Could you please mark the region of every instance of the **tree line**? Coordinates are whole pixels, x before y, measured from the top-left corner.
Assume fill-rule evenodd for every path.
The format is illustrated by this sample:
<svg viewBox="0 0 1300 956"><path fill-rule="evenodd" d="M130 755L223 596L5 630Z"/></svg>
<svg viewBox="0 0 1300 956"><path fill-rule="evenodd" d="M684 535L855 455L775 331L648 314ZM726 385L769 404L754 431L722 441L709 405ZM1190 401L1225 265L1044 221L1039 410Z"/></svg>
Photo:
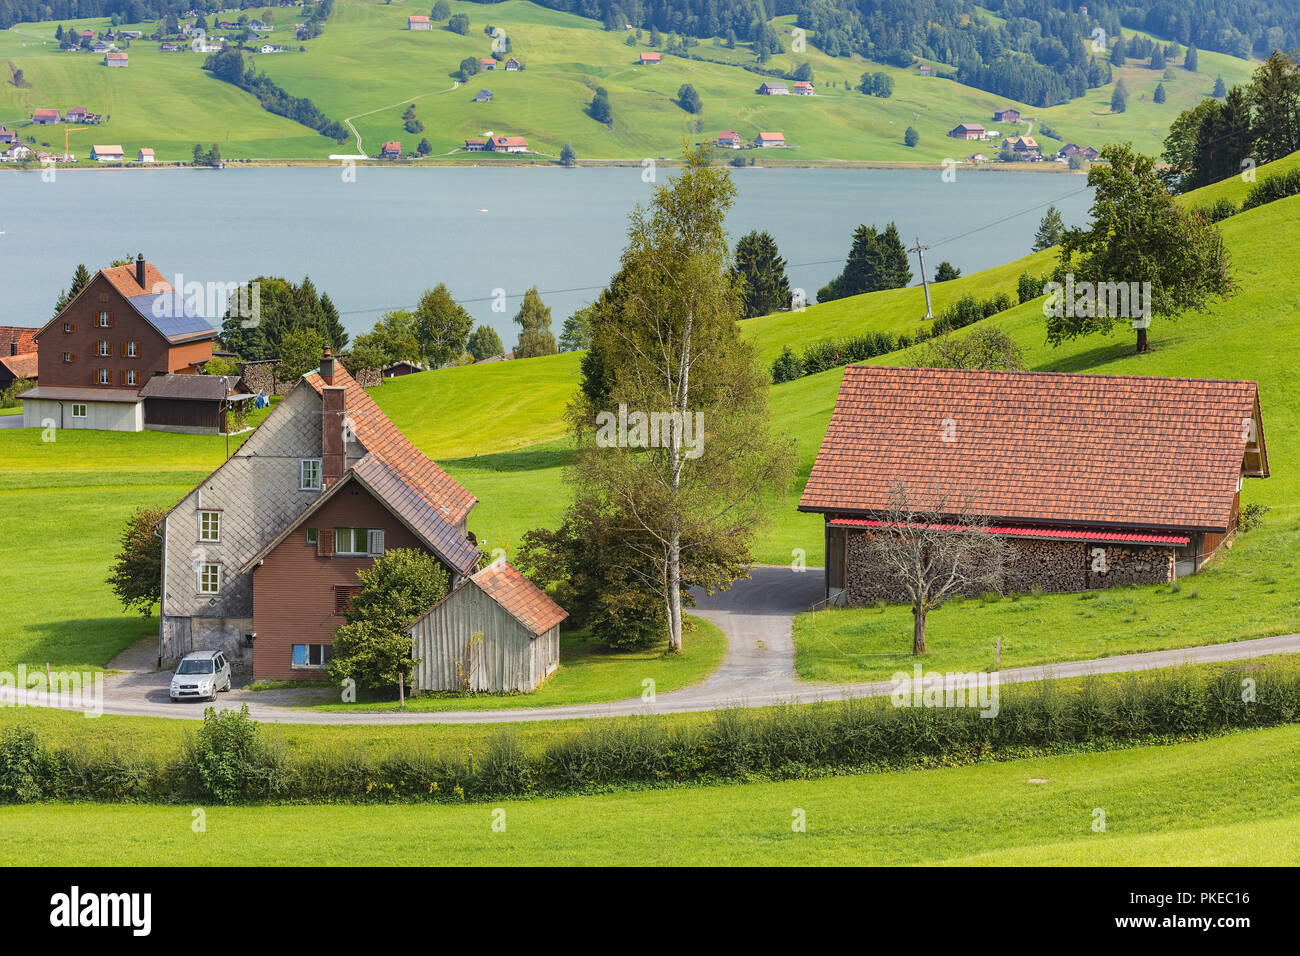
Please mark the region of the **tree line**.
<svg viewBox="0 0 1300 956"><path fill-rule="evenodd" d="M239 49L229 48L208 57L202 67L218 78L253 94L265 110L290 119L318 132L322 135L341 143L348 139L348 132L341 122L328 118L309 98L293 96L279 86L264 73L256 72L251 61L246 64Z"/></svg>

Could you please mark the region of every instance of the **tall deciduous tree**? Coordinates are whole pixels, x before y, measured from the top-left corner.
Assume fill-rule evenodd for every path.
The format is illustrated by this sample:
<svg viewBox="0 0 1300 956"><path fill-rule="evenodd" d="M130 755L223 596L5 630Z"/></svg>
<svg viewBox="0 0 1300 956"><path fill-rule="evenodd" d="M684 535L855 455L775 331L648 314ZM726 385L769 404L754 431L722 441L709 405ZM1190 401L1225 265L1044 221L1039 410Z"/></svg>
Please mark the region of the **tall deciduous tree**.
<svg viewBox="0 0 1300 956"><path fill-rule="evenodd" d="M504 355L504 346L499 336L494 329L486 325L480 325L470 335L465 348L473 358L478 361L491 357Z"/></svg>
<svg viewBox="0 0 1300 956"><path fill-rule="evenodd" d="M633 210L620 270L597 305L590 349L584 359L582 388L569 410L580 450L572 475L576 509L598 515L619 550L639 557L626 566L629 587L658 596L666 623L670 651L681 651L683 592L693 585L726 586L730 579L691 580L689 555L710 554L731 574L749 559L749 543L762 514L764 492L784 491L794 464L790 447L770 435L767 405L767 375L738 331L741 301L728 277L731 264L724 220L736 193L727 169L710 167L708 146L688 151L683 171L667 185L656 187L650 207Z"/></svg>
<svg viewBox="0 0 1300 956"><path fill-rule="evenodd" d="M1229 257L1217 228L1195 212L1184 209L1162 184L1154 158L1136 153L1128 143L1107 145L1101 152L1102 163L1092 166L1087 179L1094 192L1090 227L1067 229L1062 240L1058 275L1071 274L1076 287L1092 289L1095 303L1105 286L1117 283L1130 287L1150 282L1150 299L1145 303L1146 319L1155 316L1173 319L1183 310L1204 310L1212 298L1230 295L1234 286L1230 274ZM1095 332L1109 333L1116 323L1130 316L1101 313L1097 307L1080 309L1058 297L1058 308L1048 316L1047 335L1052 344ZM1147 328L1137 327L1137 352L1148 351ZM1131 318L1141 318L1129 295Z"/></svg>
<svg viewBox="0 0 1300 956"><path fill-rule="evenodd" d="M415 311L416 333L424 360L432 367L439 367L459 359L464 352L466 341L473 327L473 317L451 295L445 284L439 283L434 289L428 290L421 296Z"/></svg>
<svg viewBox="0 0 1300 956"><path fill-rule="evenodd" d="M164 509L138 508L129 516L120 539L121 548L110 571L107 582L126 610L135 609L147 616L160 601L162 565L162 541L154 532L154 527L167 515Z"/></svg>
<svg viewBox="0 0 1300 956"><path fill-rule="evenodd" d="M565 352L582 350L588 348L591 336L591 329L595 306L592 302L574 311L564 322L558 344L559 351Z"/></svg>
<svg viewBox="0 0 1300 956"><path fill-rule="evenodd" d="M551 309L542 302L537 287L533 286L526 292L519 311L512 320L520 327L519 338L514 350L514 358L519 359L555 354L558 350L556 340L551 328Z"/></svg>
<svg viewBox="0 0 1300 956"><path fill-rule="evenodd" d="M754 231L741 238L737 245L732 273L733 279L739 282L743 318L765 315L790 307L791 291L786 271L786 260L780 256L776 242L767 231Z"/></svg>

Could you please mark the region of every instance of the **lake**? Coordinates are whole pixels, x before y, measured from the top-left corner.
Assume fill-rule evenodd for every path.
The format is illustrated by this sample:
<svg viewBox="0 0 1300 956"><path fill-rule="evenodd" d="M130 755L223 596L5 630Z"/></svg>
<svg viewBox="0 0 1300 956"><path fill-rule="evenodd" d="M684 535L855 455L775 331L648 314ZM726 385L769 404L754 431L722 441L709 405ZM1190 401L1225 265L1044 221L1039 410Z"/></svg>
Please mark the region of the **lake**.
<svg viewBox="0 0 1300 956"><path fill-rule="evenodd" d="M412 306L424 289L443 281L478 320L493 325L509 348L516 338L511 320L527 287L536 284L552 311L557 336L565 317L597 294L617 267L630 209L651 196L641 168L357 168L354 182L345 182L338 168L59 170L55 182L43 182L39 172L0 174L0 325L41 325L49 318L56 297L80 261L93 269L142 252L171 280L229 283L268 273L298 281L306 274L335 301L351 334L362 332L384 311ZM753 229L768 229L788 262L792 287L805 289L809 299L841 269L855 226L896 221L907 244L928 243L927 272L946 259L967 274L1026 255L1046 205L1055 202L1069 224L1082 224L1092 197L1082 176L959 170L949 183L935 170L736 169L738 197L727 224L733 240Z"/></svg>

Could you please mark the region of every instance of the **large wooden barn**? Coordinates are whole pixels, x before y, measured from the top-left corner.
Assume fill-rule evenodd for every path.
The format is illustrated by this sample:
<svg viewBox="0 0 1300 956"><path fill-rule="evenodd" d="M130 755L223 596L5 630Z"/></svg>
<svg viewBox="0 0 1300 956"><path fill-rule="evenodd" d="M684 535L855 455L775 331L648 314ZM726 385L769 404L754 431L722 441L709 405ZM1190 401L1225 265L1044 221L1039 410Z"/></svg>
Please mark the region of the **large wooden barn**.
<svg viewBox="0 0 1300 956"><path fill-rule="evenodd" d="M867 604L897 598L895 584L875 563L870 543L890 505L891 491L901 483L913 498L960 502L1010 544L1004 590L1077 591L1133 583L1160 583L1195 572L1236 531L1243 478L1268 476L1268 461L1256 382L1104 375L850 366L846 371L831 420L798 509L825 515L826 595L830 603Z"/></svg>
<svg viewBox="0 0 1300 956"><path fill-rule="evenodd" d="M501 559L471 575L446 598L411 625L416 663L414 682L416 690L451 691L530 692L556 669L559 659L559 624L569 615L507 561Z"/></svg>

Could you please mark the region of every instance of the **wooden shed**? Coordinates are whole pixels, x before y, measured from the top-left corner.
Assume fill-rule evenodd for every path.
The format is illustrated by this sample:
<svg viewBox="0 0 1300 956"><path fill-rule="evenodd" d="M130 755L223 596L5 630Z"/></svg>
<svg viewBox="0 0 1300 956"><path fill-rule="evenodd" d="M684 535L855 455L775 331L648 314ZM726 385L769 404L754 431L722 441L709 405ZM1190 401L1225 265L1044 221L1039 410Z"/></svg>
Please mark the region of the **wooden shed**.
<svg viewBox="0 0 1300 956"><path fill-rule="evenodd" d="M414 689L431 691L530 692L557 668L559 657L559 624L569 615L507 561L501 559L475 573L447 597L411 625L415 668Z"/></svg>

